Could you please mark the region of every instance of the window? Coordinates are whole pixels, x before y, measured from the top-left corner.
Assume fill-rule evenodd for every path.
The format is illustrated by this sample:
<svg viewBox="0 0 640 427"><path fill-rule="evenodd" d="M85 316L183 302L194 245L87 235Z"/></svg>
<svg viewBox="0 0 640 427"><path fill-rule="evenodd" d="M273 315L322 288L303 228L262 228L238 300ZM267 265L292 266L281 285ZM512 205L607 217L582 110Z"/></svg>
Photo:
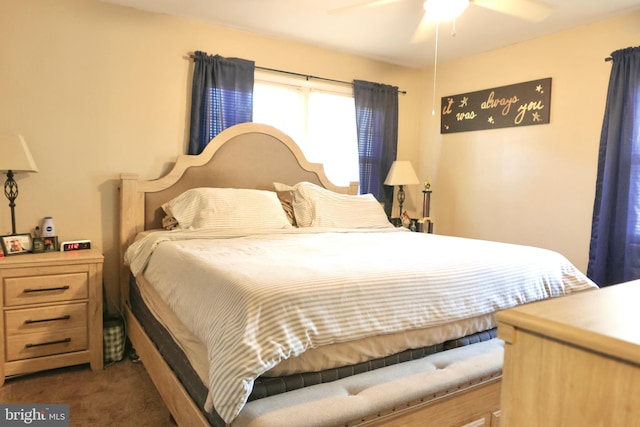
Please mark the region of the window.
<svg viewBox="0 0 640 427"><path fill-rule="evenodd" d="M352 88L346 85L307 80L265 72L256 71L253 98L253 121L271 125L281 130L288 135L299 145L305 156L310 162L323 164L327 176L335 185L346 186L351 182L359 180L357 140L355 110Z"/></svg>

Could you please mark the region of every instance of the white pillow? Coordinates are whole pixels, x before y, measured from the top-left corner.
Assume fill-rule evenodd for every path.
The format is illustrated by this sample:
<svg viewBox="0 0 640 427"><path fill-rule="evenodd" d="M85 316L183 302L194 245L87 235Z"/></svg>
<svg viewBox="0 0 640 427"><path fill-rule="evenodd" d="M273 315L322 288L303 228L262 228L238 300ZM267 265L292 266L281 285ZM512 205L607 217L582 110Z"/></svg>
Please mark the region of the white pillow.
<svg viewBox="0 0 640 427"><path fill-rule="evenodd" d="M369 194L361 195L349 195L337 193L308 182L302 182L292 186L278 183L274 183L275 190L282 191L289 189L293 196L293 208L297 225L301 227L364 228L388 228L393 226L388 220L383 208L373 195Z"/></svg>
<svg viewBox="0 0 640 427"><path fill-rule="evenodd" d="M203 187L188 190L161 206L167 215L177 220L179 229L195 229L199 228L220 229L241 228L245 227L249 229L273 229L290 228L291 226L275 192L270 191L247 189L221 188L207 188Z"/></svg>

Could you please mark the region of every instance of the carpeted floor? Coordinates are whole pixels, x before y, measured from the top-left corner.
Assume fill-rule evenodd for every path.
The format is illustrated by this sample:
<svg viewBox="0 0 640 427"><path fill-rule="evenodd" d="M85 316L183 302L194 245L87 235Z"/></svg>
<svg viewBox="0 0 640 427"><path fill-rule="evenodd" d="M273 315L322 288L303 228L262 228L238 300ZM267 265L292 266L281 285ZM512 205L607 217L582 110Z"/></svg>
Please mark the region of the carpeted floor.
<svg viewBox="0 0 640 427"><path fill-rule="evenodd" d="M101 371L92 372L87 364L10 378L6 380L4 386L0 388L0 403L47 404L70 404L70 426L77 427L149 426L160 427L175 427L170 415L141 363L134 363L126 357L123 361L107 366Z"/></svg>

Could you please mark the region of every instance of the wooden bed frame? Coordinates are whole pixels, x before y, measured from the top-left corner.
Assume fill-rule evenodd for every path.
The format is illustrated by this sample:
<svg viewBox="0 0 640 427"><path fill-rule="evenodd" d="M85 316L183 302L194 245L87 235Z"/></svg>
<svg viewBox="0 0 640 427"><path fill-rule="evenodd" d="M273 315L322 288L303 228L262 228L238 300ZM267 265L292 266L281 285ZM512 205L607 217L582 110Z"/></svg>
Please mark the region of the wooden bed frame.
<svg viewBox="0 0 640 427"><path fill-rule="evenodd" d="M141 180L134 174L122 174L120 190L120 260L139 232L161 228L162 215L161 204L180 194L187 189L197 187L222 187L272 189L274 181L293 185L301 181L313 182L340 193L357 194L358 182L346 187L335 186L327 178L321 165L309 163L293 140L280 131L270 126L252 123L244 123L227 129L214 138L199 156L179 156L172 170L160 179L148 181ZM474 381L395 407L340 425L385 426L497 426L499 414L501 376L493 376L479 381ZM206 426L210 425L159 352L131 311L128 300L130 271L122 262L121 277L121 304L127 326L128 337L178 426Z"/></svg>

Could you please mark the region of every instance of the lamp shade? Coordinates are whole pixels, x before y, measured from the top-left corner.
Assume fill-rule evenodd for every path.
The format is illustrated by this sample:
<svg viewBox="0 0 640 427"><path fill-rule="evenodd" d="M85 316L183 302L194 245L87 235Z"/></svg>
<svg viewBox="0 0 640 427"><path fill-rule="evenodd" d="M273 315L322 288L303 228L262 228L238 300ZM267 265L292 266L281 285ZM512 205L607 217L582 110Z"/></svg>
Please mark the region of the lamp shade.
<svg viewBox="0 0 640 427"><path fill-rule="evenodd" d="M13 173L22 172L38 172L38 169L33 159L29 149L24 139L21 135L13 133L0 132L0 172L12 171Z"/></svg>
<svg viewBox="0 0 640 427"><path fill-rule="evenodd" d="M409 185L418 184L419 180L416 175L410 161L394 161L384 182L384 185L392 186L399 185Z"/></svg>

